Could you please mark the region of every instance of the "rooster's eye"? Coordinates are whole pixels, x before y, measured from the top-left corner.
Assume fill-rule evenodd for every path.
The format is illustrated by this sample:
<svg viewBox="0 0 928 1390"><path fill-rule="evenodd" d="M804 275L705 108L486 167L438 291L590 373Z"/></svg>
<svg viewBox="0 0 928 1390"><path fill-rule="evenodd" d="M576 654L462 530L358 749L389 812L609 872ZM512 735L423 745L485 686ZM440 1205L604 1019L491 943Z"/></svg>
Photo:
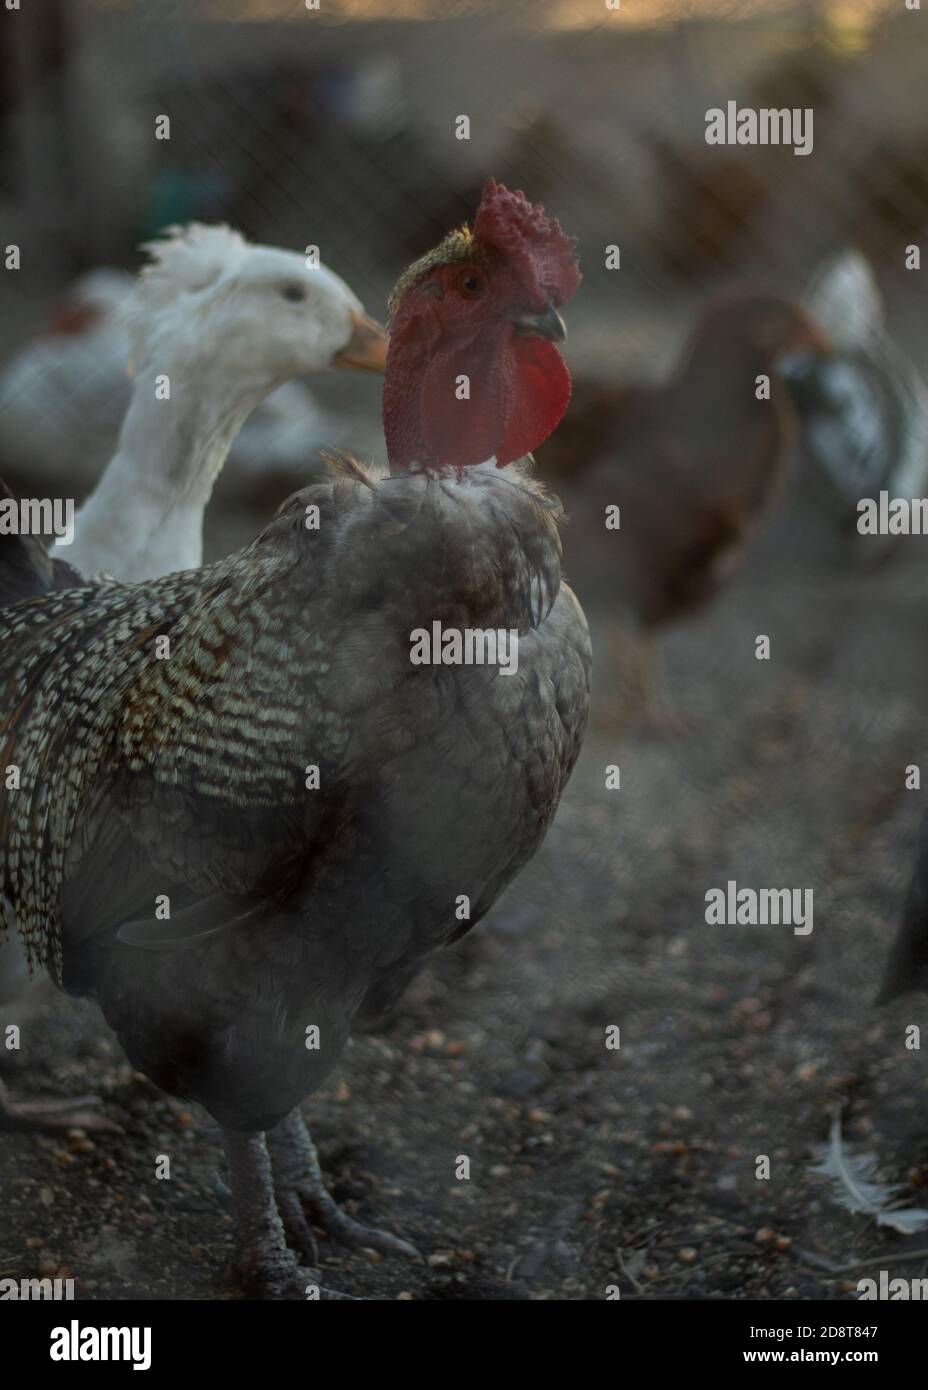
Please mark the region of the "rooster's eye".
<svg viewBox="0 0 928 1390"><path fill-rule="evenodd" d="M283 287L281 291L282 296L287 300L293 302L298 302L305 301L306 297L306 288L298 283L290 283Z"/></svg>
<svg viewBox="0 0 928 1390"><path fill-rule="evenodd" d="M461 276L458 281L458 287L464 296L470 298L474 298L478 296L482 293L484 287L481 277L474 272L468 271Z"/></svg>

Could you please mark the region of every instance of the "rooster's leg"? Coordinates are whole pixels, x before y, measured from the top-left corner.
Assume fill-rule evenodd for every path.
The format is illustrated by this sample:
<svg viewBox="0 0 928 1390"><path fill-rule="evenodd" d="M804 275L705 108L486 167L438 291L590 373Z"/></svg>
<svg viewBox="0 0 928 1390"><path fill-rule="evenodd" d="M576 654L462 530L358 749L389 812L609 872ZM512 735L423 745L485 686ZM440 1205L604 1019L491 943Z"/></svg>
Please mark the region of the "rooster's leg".
<svg viewBox="0 0 928 1390"><path fill-rule="evenodd" d="M99 1100L92 1096L25 1100L17 1102L11 1098L4 1084L0 1081L0 1131L38 1131L58 1134L73 1129L116 1134L122 1133L121 1127L102 1113Z"/></svg>
<svg viewBox="0 0 928 1390"><path fill-rule="evenodd" d="M235 1217L237 1250L235 1272L247 1291L258 1297L274 1299L305 1299L316 1296L312 1290L318 1289L318 1296L327 1299L344 1299L350 1297L321 1287L314 1270L300 1266L286 1243L283 1226L276 1207L271 1168L264 1136L260 1134L244 1134L225 1130L224 1138Z"/></svg>
<svg viewBox="0 0 928 1390"><path fill-rule="evenodd" d="M653 635L647 628L634 631L615 625L609 632L607 642L607 686L612 692L599 706L596 723L606 733L623 733L632 728L659 734L680 734L686 732L686 722L668 703L664 694L660 655Z"/></svg>
<svg viewBox="0 0 928 1390"><path fill-rule="evenodd" d="M622 734L639 720L648 698L647 654L638 632L630 626L614 622L607 630L605 644L606 650L604 690L598 691L595 709L595 724L605 733Z"/></svg>
<svg viewBox="0 0 928 1390"><path fill-rule="evenodd" d="M640 727L658 734L681 735L687 733L687 722L685 717L669 703L665 688L665 678L661 653L653 632L646 629L640 634L640 688L641 692L640 717Z"/></svg>
<svg viewBox="0 0 928 1390"><path fill-rule="evenodd" d="M278 1205L289 1238L304 1257L316 1261L316 1244L310 1222L322 1230L335 1242L349 1247L366 1248L418 1258L418 1251L408 1242L387 1232L365 1226L341 1211L325 1187L317 1152L299 1109L295 1110L267 1135Z"/></svg>

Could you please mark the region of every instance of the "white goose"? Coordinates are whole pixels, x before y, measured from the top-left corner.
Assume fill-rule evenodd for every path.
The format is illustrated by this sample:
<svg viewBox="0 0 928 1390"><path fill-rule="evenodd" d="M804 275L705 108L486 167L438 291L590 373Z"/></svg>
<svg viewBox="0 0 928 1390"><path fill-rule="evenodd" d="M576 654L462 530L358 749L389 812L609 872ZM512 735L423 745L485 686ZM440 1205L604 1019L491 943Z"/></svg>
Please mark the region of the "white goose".
<svg viewBox="0 0 928 1390"><path fill-rule="evenodd" d="M74 544L55 546L55 554L87 574L105 572L123 581L137 581L201 564L203 512L234 437L259 402L290 377L337 367L383 370L387 343L383 328L365 316L359 300L339 277L322 265L310 268L298 253L249 244L230 228L193 225L145 247L153 261L140 274L130 329L134 384L117 447L94 493L76 515Z"/></svg>
<svg viewBox="0 0 928 1390"><path fill-rule="evenodd" d="M131 396L132 384L127 371L131 320L137 304L135 276L123 271L98 267L73 281L50 323L11 355L0 369L0 454L4 468L28 480L31 489L55 496L64 482L83 495L91 490L112 455ZM348 420L322 407L304 380L293 379L278 387L257 406L232 444L223 473L232 485L226 492L248 501L258 487L298 488L307 482L307 460L321 444L340 445L365 452L379 443L379 413L372 413L369 439L358 419Z"/></svg>

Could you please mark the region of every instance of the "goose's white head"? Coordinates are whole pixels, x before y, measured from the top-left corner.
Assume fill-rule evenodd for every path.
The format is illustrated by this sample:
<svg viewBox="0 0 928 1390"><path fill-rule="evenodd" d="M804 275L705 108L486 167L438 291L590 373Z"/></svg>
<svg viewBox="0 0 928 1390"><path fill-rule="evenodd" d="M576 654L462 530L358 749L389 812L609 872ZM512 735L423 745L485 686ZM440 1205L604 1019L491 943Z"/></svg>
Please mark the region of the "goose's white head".
<svg viewBox="0 0 928 1390"><path fill-rule="evenodd" d="M292 377L343 366L381 372L385 366L387 338L382 327L364 314L363 306L345 282L324 265L310 266L302 254L250 243L228 227L191 224L185 228L169 228L166 237L143 247L151 259L139 276L131 336L133 366L156 365L170 354L172 361L188 361L198 376L220 374L230 387L263 394Z"/></svg>

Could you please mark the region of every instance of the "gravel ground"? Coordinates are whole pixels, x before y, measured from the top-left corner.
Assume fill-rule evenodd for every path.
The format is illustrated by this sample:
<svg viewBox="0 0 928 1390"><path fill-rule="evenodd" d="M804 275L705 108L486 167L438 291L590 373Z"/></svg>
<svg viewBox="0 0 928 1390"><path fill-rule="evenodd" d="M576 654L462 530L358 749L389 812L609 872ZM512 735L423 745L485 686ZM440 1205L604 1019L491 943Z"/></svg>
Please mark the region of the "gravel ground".
<svg viewBox="0 0 928 1390"><path fill-rule="evenodd" d="M545 848L477 931L432 963L385 1034L356 1039L328 1087L305 1106L333 1194L354 1213L410 1236L424 1253L420 1265L321 1247L328 1285L379 1299L601 1299L612 1284L626 1297L849 1298L864 1260L912 1277L928 1273L928 1257L905 1260L928 1239L896 1236L838 1207L808 1164L838 1108L850 1149L877 1153L884 1177L905 1185L909 1202L928 1205L928 1119L923 1054L904 1049L904 1025L928 1022L924 1000L873 1009L875 987L898 917L923 796L904 787L904 768L925 754L920 707L928 670L923 611L928 562L922 540L905 540L891 563L877 568L843 557L797 505L789 504L713 611L663 639L667 693L686 731L658 737L594 727ZM24 1047L3 1057L2 1075L14 1091L97 1091L124 1132L112 1138L5 1136L0 1144L0 1277L69 1270L80 1298L230 1298L231 1220L223 1199L219 1135L207 1116L164 1097L130 1069L94 1008L63 999L43 985L16 1012ZM814 933L801 938L786 927L716 927L704 923L704 893L734 878L742 887L814 887ZM771 635L771 661L754 659L755 634ZM156 1155L171 1155L172 1180L155 1180ZM605 789L606 765L621 766L621 790ZM770 1180L754 1177L758 1154L770 1156ZM470 1180L455 1178L457 1156L471 1158ZM605 1048L608 1026L621 1027L621 1048ZM230 544L245 522L227 517Z"/></svg>

